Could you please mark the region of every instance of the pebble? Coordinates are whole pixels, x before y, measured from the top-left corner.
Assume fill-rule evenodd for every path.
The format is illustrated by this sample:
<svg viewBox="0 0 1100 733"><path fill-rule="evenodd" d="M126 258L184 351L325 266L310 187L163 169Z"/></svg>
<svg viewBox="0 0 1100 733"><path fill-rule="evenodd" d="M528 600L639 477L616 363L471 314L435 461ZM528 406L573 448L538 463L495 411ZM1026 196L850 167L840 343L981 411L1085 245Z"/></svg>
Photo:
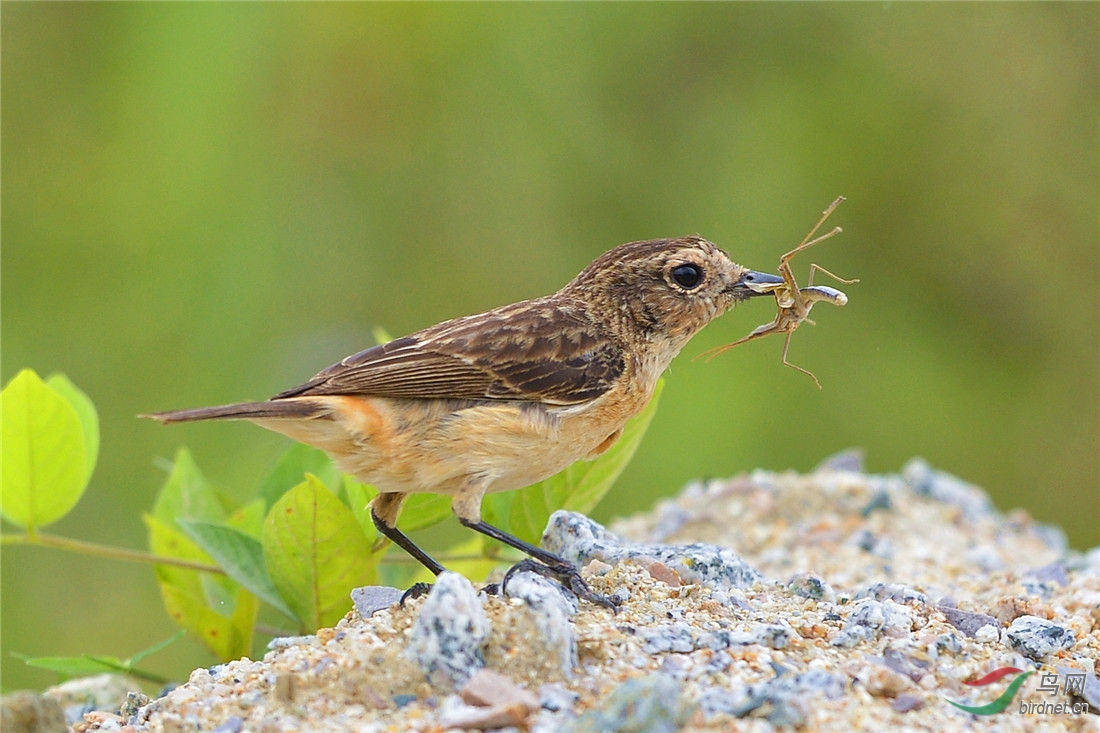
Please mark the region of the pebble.
<svg viewBox="0 0 1100 733"><path fill-rule="evenodd" d="M466 704L481 707L506 706L519 706L527 708L529 712L536 710L540 707L539 698L534 694L516 684L510 677L488 669L482 669L472 676L461 690L461 698Z"/></svg>
<svg viewBox="0 0 1100 733"><path fill-rule="evenodd" d="M819 670L814 670L799 674L786 674L778 675L764 682L742 686L731 691L709 688L702 696L701 705L705 715L726 714L744 717L768 704L772 709L766 713L767 719L775 725L801 725L817 697L835 699L844 695L845 679L839 675Z"/></svg>
<svg viewBox="0 0 1100 733"><path fill-rule="evenodd" d="M559 510L552 514L542 539L544 547L580 566L594 558L610 565L628 560L642 560L647 566L657 561L673 571L684 581L701 584L714 589L749 588L764 578L730 549L704 543L695 543L683 545L635 544L626 542L597 523L581 514Z"/></svg>
<svg viewBox="0 0 1100 733"><path fill-rule="evenodd" d="M600 733L636 731L648 733L676 733L690 717L693 706L683 695L681 684L669 675L657 673L644 677L628 680L617 687L609 696L604 706L600 709L590 711L563 728L563 733Z"/></svg>
<svg viewBox="0 0 1100 733"><path fill-rule="evenodd" d="M539 638L548 650L558 650L558 667L564 676L570 676L578 658L577 643L570 619L579 611L576 597L560 585L536 573L526 571L514 575L509 581L506 588L508 597L521 599L532 617L539 634Z"/></svg>
<svg viewBox="0 0 1100 733"><path fill-rule="evenodd" d="M385 609L400 601L405 592L397 588L386 586L364 586L352 590L351 597L357 612L364 618L368 618L378 611Z"/></svg>
<svg viewBox="0 0 1100 733"><path fill-rule="evenodd" d="M105 673L86 677L72 679L49 688L46 692L46 696L55 700L63 707L65 718L70 724L82 720L85 714L95 711L119 712L120 708L125 707L128 700L131 683L124 675L115 673ZM131 714L131 710L124 716L128 718Z"/></svg>
<svg viewBox="0 0 1100 733"><path fill-rule="evenodd" d="M903 692L913 687L913 682L907 677L883 665L874 664L864 668L857 677L872 696L881 697L896 697Z"/></svg>
<svg viewBox="0 0 1100 733"><path fill-rule="evenodd" d="M1041 661L1056 651L1072 649L1075 642L1075 636L1072 631L1042 618L1024 615L1016 618L1002 635L1005 644L1014 650L1035 661Z"/></svg>
<svg viewBox="0 0 1100 733"><path fill-rule="evenodd" d="M481 647L490 633L490 624L477 593L470 581L457 573L443 572L437 579L422 605L409 637L408 654L431 679L438 680L441 675L457 686L466 682L473 674L485 665Z"/></svg>
<svg viewBox="0 0 1100 733"><path fill-rule="evenodd" d="M865 454L863 448L850 448L838 452L826 458L815 468L815 472L830 471L838 471L854 473L863 473Z"/></svg>
<svg viewBox="0 0 1100 733"><path fill-rule="evenodd" d="M831 641L834 646L852 647L861 642L876 639L881 633L896 637L906 634L912 627L913 619L907 608L890 600L880 602L869 598L865 598L855 602L841 632Z"/></svg>
<svg viewBox="0 0 1100 733"><path fill-rule="evenodd" d="M904 693L897 696L891 705L891 709L899 713L905 713L919 709L924 705L922 698L913 694Z"/></svg>
<svg viewBox="0 0 1100 733"><path fill-rule="evenodd" d="M444 728L456 729L491 730L525 725L530 710L523 706L510 706L506 705L487 707L479 707L466 704L455 696L449 696L438 713L439 724Z"/></svg>
<svg viewBox="0 0 1100 733"><path fill-rule="evenodd" d="M811 573L804 573L794 576L788 583L788 590L795 594L803 597L835 604L837 598L836 593L825 580Z"/></svg>
<svg viewBox="0 0 1100 733"><path fill-rule="evenodd" d="M949 623L968 637L973 638L984 628L990 628L994 630L995 638L999 638L999 623L995 618L986 614L962 611L956 608L941 604L937 608L944 616Z"/></svg>
<svg viewBox="0 0 1100 733"><path fill-rule="evenodd" d="M0 704L0 729L7 733L53 733L66 730L67 726L66 716L63 707L57 699L45 694L41 695L30 691L18 691L4 696Z"/></svg>
<svg viewBox="0 0 1100 733"><path fill-rule="evenodd" d="M933 469L923 458L913 458L902 468L902 475L911 490L941 502L961 508L969 521L976 521L991 515L993 511L992 503L987 494L978 487L948 473Z"/></svg>
<svg viewBox="0 0 1100 733"><path fill-rule="evenodd" d="M928 602L925 594L917 590L901 584L879 582L871 585L857 592L855 599L872 598L879 601L888 600L901 604L916 602L925 606Z"/></svg>

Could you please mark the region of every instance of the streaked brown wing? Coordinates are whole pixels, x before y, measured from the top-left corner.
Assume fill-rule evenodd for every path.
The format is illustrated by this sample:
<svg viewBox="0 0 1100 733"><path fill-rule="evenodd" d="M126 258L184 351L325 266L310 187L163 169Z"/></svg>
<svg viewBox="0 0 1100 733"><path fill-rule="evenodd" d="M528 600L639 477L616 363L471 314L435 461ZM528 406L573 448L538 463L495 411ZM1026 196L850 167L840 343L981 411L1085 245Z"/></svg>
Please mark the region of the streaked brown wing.
<svg viewBox="0 0 1100 733"><path fill-rule="evenodd" d="M519 400L565 405L588 401L608 390L625 368L621 349L598 333L589 321L559 305L538 301L528 301L474 316L452 320L345 358L339 363L324 370L304 385L278 394L274 399L296 396L344 394L359 394L391 397Z"/></svg>

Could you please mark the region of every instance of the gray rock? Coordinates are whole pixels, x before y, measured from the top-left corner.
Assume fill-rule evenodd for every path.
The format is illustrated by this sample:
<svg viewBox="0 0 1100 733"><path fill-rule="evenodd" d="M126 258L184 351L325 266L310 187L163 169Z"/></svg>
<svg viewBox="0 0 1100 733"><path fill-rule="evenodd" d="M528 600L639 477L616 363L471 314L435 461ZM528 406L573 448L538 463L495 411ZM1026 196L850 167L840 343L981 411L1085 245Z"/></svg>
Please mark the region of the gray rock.
<svg viewBox="0 0 1100 733"><path fill-rule="evenodd" d="M838 699L844 694L845 678L822 670L813 670L798 675L782 674L764 682L747 685L731 690L711 686L705 690L700 699L701 710L708 717L721 713L743 718L768 703L772 707L766 718L775 725L800 725L813 703L812 698L822 696L828 699Z"/></svg>
<svg viewBox="0 0 1100 733"><path fill-rule="evenodd" d="M643 640L643 651L649 654L672 652L681 653L688 653L696 649L692 630L687 624L675 623L653 628L643 628L638 630L638 637Z"/></svg>
<svg viewBox="0 0 1100 733"><path fill-rule="evenodd" d="M875 511L890 511L893 507L891 496L887 491L879 489L875 492L870 499L861 510L861 516L867 517Z"/></svg>
<svg viewBox="0 0 1100 733"><path fill-rule="evenodd" d="M602 709L591 711L562 727L566 733L675 733L689 720L694 706L683 696L680 683L668 675L655 673L645 677L627 680L611 693Z"/></svg>
<svg viewBox="0 0 1100 733"><path fill-rule="evenodd" d="M879 601L888 600L901 604L917 601L922 604L927 604L928 600L925 594L908 586L900 584L879 582L871 585L861 590L856 594L855 599L872 598Z"/></svg>
<svg viewBox="0 0 1100 733"><path fill-rule="evenodd" d="M963 649L962 641L955 633L946 633L940 635L930 644L928 649L930 658L935 659L944 653L954 655L961 653Z"/></svg>
<svg viewBox="0 0 1100 733"><path fill-rule="evenodd" d="M516 574L509 579L506 589L507 595L524 601L540 633L540 640L549 649L557 649L559 654L558 662L562 673L568 677L577 663L578 655L576 638L570 620L578 611L577 598L560 585L536 573L524 571Z"/></svg>
<svg viewBox="0 0 1100 733"><path fill-rule="evenodd" d="M883 633L893 636L900 636L911 631L913 620L907 608L890 600L882 601L866 598L856 602L841 631L831 642L833 646L844 647L852 647L862 641L873 640Z"/></svg>
<svg viewBox="0 0 1100 733"><path fill-rule="evenodd" d="M933 669L930 661L908 654L896 648L890 648L883 651L882 664L893 671L906 676L914 683L918 682Z"/></svg>
<svg viewBox="0 0 1100 733"><path fill-rule="evenodd" d="M902 477L911 490L944 503L960 507L968 519L973 521L990 516L995 516L996 512L987 494L980 488L946 472L935 470L923 458L913 458L902 468Z"/></svg>
<svg viewBox="0 0 1100 733"><path fill-rule="evenodd" d="M1051 582L1055 583L1060 587L1064 587L1068 585L1069 581L1065 566L1060 560L1047 565L1028 571L1024 577L1030 577L1042 582Z"/></svg>
<svg viewBox="0 0 1100 733"><path fill-rule="evenodd" d="M815 472L822 471L835 471L840 472L863 473L865 452L862 448L854 447L837 452L823 459L814 470Z"/></svg>
<svg viewBox="0 0 1100 733"><path fill-rule="evenodd" d="M944 616L948 622L969 638L974 638L980 628L991 626L995 629L1000 629L1000 625L997 619L986 614L963 611L953 607L941 604L937 608Z"/></svg>
<svg viewBox="0 0 1100 733"><path fill-rule="evenodd" d="M49 688L42 695L58 701L66 711L70 721L81 721L83 714L94 710L116 712L124 705L130 693L134 688L134 683L122 674L111 673L74 678Z"/></svg>
<svg viewBox="0 0 1100 733"><path fill-rule="evenodd" d="M673 570L686 582L701 584L714 589L748 588L763 580L762 576L731 550L715 545L700 543L686 545L630 544L592 520L580 514L558 510L552 514L542 539L543 547L562 556L579 567L594 558L612 564L633 559L657 560Z"/></svg>
<svg viewBox="0 0 1100 733"><path fill-rule="evenodd" d="M421 607L420 612L410 632L407 653L434 683L448 682L455 686L460 686L485 665L481 649L490 632L490 624L475 590L469 581L458 573L444 572L439 576Z"/></svg>
<svg viewBox="0 0 1100 733"><path fill-rule="evenodd" d="M835 603L837 599L836 593L825 580L812 573L805 573L794 576L788 583L788 590L798 596L831 603Z"/></svg>
<svg viewBox="0 0 1100 733"><path fill-rule="evenodd" d="M1075 636L1073 631L1057 625L1047 620L1034 616L1025 615L1015 619L1002 635L1002 640L1005 645L1034 661L1039 661L1055 651L1072 648L1075 642Z"/></svg>
<svg viewBox="0 0 1100 733"><path fill-rule="evenodd" d="M352 590L351 597L358 613L364 618L369 618L376 612L389 607L400 600L404 592L400 589L387 586L364 586Z"/></svg>
<svg viewBox="0 0 1100 733"><path fill-rule="evenodd" d="M69 730L62 705L54 698L28 691L17 691L3 697L0 701L0 728L6 733L53 733Z"/></svg>
<svg viewBox="0 0 1100 733"><path fill-rule="evenodd" d="M722 650L738 646L759 645L779 650L789 646L795 634L789 627L779 624L758 624L748 631L740 631L720 630L701 634L696 642L696 648L705 648L715 650Z"/></svg>

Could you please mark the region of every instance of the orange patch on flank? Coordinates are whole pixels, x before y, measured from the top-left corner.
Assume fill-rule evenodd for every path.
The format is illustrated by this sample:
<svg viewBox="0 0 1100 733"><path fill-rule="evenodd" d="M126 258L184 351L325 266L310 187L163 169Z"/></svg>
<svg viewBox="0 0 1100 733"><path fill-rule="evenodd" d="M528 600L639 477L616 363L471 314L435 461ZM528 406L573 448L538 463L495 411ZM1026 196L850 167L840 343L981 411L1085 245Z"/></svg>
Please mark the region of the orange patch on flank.
<svg viewBox="0 0 1100 733"><path fill-rule="evenodd" d="M375 437L385 424L383 417L376 408L372 399L368 397L339 396L332 398L335 402L342 418L351 424L356 431L368 436Z"/></svg>

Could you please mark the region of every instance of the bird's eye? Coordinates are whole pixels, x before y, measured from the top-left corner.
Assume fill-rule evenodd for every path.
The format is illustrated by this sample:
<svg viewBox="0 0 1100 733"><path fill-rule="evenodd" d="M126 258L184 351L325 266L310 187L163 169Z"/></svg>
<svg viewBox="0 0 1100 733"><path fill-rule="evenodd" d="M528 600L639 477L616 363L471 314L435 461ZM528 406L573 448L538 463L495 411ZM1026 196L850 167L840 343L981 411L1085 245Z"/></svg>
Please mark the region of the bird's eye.
<svg viewBox="0 0 1100 733"><path fill-rule="evenodd" d="M695 288L702 280L702 271L695 265L689 264L685 264L677 267L671 271L671 275L674 281L679 285L687 289Z"/></svg>

